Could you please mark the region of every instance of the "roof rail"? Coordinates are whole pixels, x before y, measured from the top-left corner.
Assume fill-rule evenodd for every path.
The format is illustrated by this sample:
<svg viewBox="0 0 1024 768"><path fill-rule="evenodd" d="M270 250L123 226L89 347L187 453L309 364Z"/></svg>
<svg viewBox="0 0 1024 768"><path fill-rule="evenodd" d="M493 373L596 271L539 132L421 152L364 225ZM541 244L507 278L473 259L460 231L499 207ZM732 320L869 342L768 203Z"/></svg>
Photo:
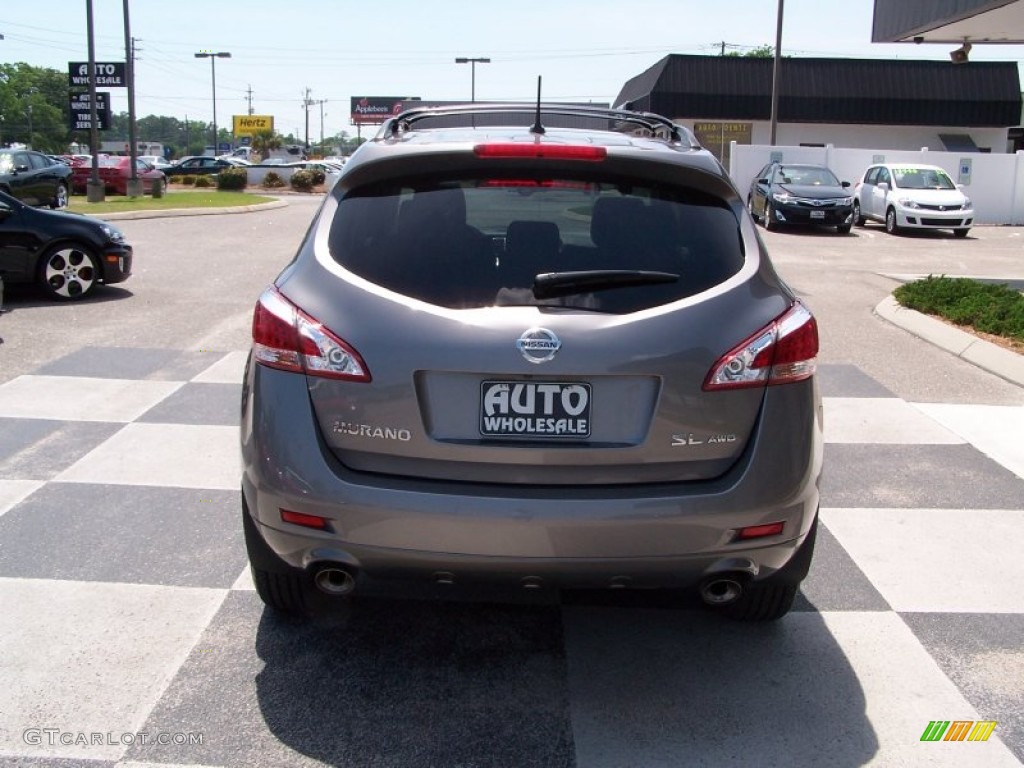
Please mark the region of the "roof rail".
<svg viewBox="0 0 1024 768"><path fill-rule="evenodd" d="M638 129L648 131L651 136L698 149L702 148L694 134L687 127L676 124L664 116L652 113L568 104L540 104L540 116L554 115L583 118L605 119L614 124L614 130ZM529 126L537 117L538 105L534 103L479 103L445 106L412 108L385 121L374 139L394 138L414 129L417 123L443 117L468 117L467 126L472 125L473 116L492 114L523 114L526 118L524 125Z"/></svg>

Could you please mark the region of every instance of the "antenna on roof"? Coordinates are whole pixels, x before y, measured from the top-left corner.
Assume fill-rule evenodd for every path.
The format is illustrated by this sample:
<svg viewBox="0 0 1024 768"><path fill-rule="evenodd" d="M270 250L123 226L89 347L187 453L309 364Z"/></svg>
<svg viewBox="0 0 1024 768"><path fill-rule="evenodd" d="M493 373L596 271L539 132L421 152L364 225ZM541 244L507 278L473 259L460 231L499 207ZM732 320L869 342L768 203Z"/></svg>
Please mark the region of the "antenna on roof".
<svg viewBox="0 0 1024 768"><path fill-rule="evenodd" d="M535 119L535 123L530 130L531 133L542 135L546 132L541 122L541 87L542 77L538 76L536 112Z"/></svg>

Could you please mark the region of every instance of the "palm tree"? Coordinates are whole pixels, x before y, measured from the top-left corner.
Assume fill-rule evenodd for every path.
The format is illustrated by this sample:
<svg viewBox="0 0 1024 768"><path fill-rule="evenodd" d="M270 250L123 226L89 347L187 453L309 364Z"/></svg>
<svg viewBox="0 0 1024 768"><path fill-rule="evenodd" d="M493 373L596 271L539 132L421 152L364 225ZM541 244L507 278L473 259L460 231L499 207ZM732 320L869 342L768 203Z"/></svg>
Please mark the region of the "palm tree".
<svg viewBox="0 0 1024 768"><path fill-rule="evenodd" d="M271 129L265 129L256 132L252 135L251 144L253 151L260 155L261 160L267 159L273 150L282 147L282 139Z"/></svg>

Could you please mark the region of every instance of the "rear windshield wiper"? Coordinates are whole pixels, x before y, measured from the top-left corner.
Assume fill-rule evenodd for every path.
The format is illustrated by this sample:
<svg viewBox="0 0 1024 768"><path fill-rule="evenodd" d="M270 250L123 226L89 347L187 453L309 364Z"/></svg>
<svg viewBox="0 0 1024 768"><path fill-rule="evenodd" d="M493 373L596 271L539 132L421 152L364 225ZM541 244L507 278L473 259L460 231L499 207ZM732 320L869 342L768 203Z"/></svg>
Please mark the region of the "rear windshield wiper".
<svg viewBox="0 0 1024 768"><path fill-rule="evenodd" d="M642 285L664 284L678 282L680 275L673 273L657 271L633 270L588 270L538 274L534 279L533 292L535 299L542 299L559 297L582 293Z"/></svg>

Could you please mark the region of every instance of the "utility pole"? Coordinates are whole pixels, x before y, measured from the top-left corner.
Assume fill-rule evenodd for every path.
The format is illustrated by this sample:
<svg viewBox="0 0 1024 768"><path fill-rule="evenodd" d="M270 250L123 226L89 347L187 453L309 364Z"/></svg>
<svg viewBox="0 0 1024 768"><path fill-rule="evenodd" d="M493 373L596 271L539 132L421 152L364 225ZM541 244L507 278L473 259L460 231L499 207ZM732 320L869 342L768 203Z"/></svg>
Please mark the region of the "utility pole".
<svg viewBox="0 0 1024 768"><path fill-rule="evenodd" d="M248 113L250 116L254 114L253 105L252 103L253 99L253 94L251 84L249 84L247 91Z"/></svg>
<svg viewBox="0 0 1024 768"><path fill-rule="evenodd" d="M305 97L303 101L303 105L305 114L305 136L304 153L308 159L309 151L309 108L313 103L310 99L310 89L308 86L305 91Z"/></svg>
<svg viewBox="0 0 1024 768"><path fill-rule="evenodd" d="M136 164L137 156L137 139L135 101L134 68L134 40L131 36L130 29L129 0L123 0L123 17L126 61L126 72L129 121L129 141L130 177L126 185L126 192L128 197L137 197L142 196L144 192L142 183L138 176Z"/></svg>
<svg viewBox="0 0 1024 768"><path fill-rule="evenodd" d="M103 202L105 198L104 184L99 180L98 165L99 138L98 125L98 113L96 99L95 53L95 42L93 8L92 0L87 0L87 33L90 111L90 140L91 166L90 176L87 182L87 202Z"/></svg>

